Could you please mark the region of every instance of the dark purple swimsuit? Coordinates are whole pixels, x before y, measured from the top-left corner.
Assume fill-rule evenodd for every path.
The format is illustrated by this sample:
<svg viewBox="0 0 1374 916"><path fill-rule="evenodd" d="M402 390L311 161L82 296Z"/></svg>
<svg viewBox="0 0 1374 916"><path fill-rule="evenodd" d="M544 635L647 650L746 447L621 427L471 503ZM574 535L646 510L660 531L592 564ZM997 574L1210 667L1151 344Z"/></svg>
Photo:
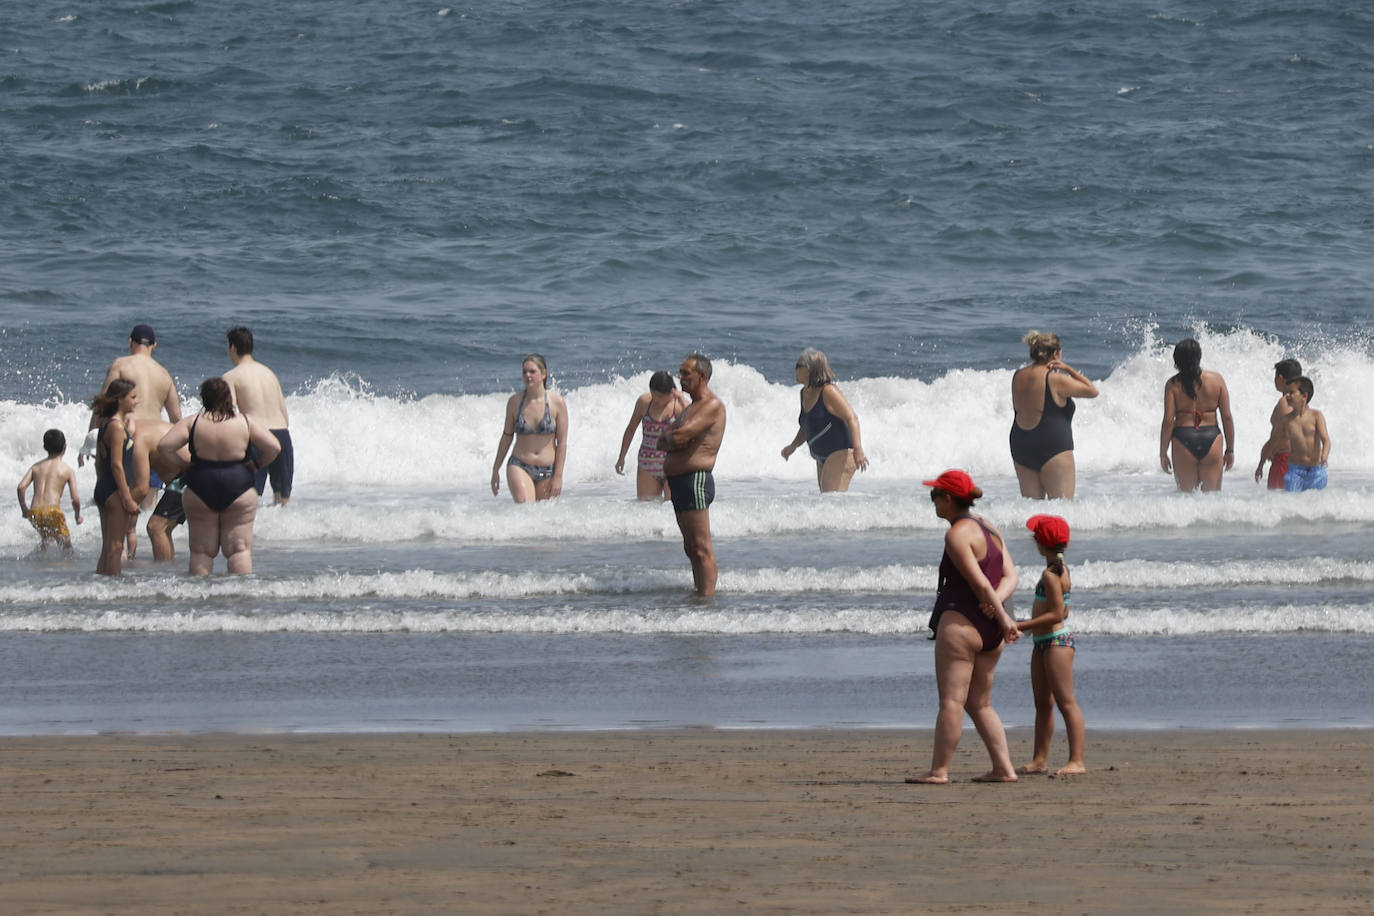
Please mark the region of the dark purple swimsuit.
<svg viewBox="0 0 1374 916"><path fill-rule="evenodd" d="M956 611L968 619L978 631L982 639L982 652L996 649L1003 640L1002 629L998 621L981 613L979 599L947 553L943 554L939 569L939 584L931 624L933 628L937 626L939 615L946 611ZM986 554L978 565L995 590L1001 580L1003 569L1003 555L997 540L976 516L974 520L983 529L986 545Z"/></svg>

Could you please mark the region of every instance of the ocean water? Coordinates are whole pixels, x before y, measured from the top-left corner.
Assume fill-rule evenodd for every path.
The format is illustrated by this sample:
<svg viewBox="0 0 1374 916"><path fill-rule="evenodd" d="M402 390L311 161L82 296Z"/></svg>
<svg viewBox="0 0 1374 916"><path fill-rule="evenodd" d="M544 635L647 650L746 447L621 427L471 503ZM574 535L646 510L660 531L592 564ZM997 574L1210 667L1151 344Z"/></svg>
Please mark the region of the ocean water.
<svg viewBox="0 0 1374 916"><path fill-rule="evenodd" d="M51 425L79 442L90 399L133 324L148 322L189 406L201 379L226 370L223 330L246 322L286 388L297 455L296 499L258 514L255 576L198 580L140 557L114 582L94 577L98 516L76 529L74 557L43 555L17 511L0 517L0 733L201 730L454 730L672 726L929 726L936 705L926 623L944 531L919 482L950 466L968 468L988 494L980 509L1011 536L1026 610L1040 562L1021 524L1046 506L1020 498L1007 449L1009 383L1030 327L1055 331L1102 396L1080 403L1075 425L1079 499L1050 507L1072 523L1079 696L1092 726L1373 725L1374 437L1366 422L1374 386L1374 114L1374 13L1333 2L1236 4L784 2L262 3L76 3L13 11L0 41L6 175L0 189L0 479L19 480ZM720 595L696 600L670 507L640 504L613 467L630 409L651 372L706 351L729 416L711 519L721 566ZM1238 462L1219 495L1180 495L1155 462L1172 343L1192 335L1231 386ZM505 402L527 351L544 352L572 416L564 497L520 507L486 489ZM779 458L796 427L795 354L806 345L826 350L862 423L871 465L846 494L818 495L809 461ZM1304 362L1334 440L1327 492L1271 495L1250 480L1275 399L1271 364L1290 355ZM1025 646L1010 647L999 670L996 705L1011 725L1032 721Z"/></svg>

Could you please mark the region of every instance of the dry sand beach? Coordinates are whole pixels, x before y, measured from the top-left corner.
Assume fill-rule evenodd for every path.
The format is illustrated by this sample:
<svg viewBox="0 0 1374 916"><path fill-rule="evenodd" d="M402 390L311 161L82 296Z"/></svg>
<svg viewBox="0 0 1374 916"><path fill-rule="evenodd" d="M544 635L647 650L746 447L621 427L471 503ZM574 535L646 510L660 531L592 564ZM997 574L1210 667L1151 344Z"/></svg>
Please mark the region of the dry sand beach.
<svg viewBox="0 0 1374 916"><path fill-rule="evenodd" d="M242 735L37 737L0 740L0 910L6 913L698 913L1139 912L1368 913L1374 896L1374 731L1175 731L1090 733L1088 777L1026 777L1017 786L971 784L987 763L975 734L965 732L950 787L911 786L901 780L929 763L929 732L701 731L466 735ZM1010 734L1017 760L1029 753L1030 733Z"/></svg>

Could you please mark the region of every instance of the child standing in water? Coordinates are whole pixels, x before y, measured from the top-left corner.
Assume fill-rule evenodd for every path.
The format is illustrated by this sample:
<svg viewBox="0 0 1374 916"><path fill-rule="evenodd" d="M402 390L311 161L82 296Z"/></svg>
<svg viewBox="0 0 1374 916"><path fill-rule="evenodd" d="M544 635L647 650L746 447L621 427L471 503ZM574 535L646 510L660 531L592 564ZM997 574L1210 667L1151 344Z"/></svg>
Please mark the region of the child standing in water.
<svg viewBox="0 0 1374 916"><path fill-rule="evenodd" d="M1082 774L1086 772L1084 761L1085 733L1084 717L1076 702L1073 681L1074 640L1064 623L1067 617L1072 578L1062 556L1071 536L1066 520L1056 516L1035 515L1026 522L1040 553L1046 560L1046 568L1037 584L1031 619L1016 622L1019 630L1032 633L1031 680L1036 710L1033 759L1017 771L1023 774L1044 774L1049 772L1048 759L1054 728L1053 712L1056 704L1064 720L1068 738L1069 762L1054 775Z"/></svg>
<svg viewBox="0 0 1374 916"><path fill-rule="evenodd" d="M43 444L48 457L33 465L19 482L17 490L21 511L39 533L43 550L54 542L68 552L72 549L69 531L59 502L64 489L69 489L76 523L82 524L81 506L76 487L75 473L63 458L66 448L65 434L57 429L49 429L44 433ZM32 508L26 502L26 492L31 485L34 490Z"/></svg>

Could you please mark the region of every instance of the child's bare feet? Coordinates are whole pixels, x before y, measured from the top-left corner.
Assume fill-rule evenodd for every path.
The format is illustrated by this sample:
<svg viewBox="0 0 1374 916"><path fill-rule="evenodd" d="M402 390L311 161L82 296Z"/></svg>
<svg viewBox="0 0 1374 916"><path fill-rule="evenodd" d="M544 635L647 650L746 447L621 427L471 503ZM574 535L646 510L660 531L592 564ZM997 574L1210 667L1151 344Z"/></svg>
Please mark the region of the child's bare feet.
<svg viewBox="0 0 1374 916"><path fill-rule="evenodd" d="M1080 762L1076 763L1072 762L1057 770L1054 774L1056 776L1081 775L1087 772L1084 764Z"/></svg>
<svg viewBox="0 0 1374 916"><path fill-rule="evenodd" d="M1046 763L1033 762L1018 768L1016 772L1022 775L1047 775L1049 771Z"/></svg>

